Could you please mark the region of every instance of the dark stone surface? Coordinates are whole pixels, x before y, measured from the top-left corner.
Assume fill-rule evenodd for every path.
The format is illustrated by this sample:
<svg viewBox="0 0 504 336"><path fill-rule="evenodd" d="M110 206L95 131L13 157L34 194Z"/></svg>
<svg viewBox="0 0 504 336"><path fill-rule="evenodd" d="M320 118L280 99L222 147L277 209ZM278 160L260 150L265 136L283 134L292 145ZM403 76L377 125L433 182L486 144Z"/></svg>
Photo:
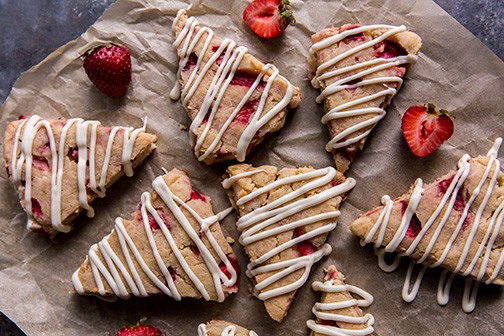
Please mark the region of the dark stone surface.
<svg viewBox="0 0 504 336"><path fill-rule="evenodd" d="M4 102L19 75L41 61L54 50L65 43L77 37L87 29L103 12L114 0L0 0L0 66L0 103ZM502 59L504 59L504 40L502 36L504 25L504 0L435 0L438 4L476 36ZM0 334L5 336L24 335L13 323L0 312Z"/></svg>

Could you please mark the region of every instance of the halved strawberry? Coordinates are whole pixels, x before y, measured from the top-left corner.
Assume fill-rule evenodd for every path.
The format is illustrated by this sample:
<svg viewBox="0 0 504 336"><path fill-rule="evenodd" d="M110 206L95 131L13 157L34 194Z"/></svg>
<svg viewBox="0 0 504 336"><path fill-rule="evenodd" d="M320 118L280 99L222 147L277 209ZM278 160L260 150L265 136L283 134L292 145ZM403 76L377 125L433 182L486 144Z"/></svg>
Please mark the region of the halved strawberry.
<svg viewBox="0 0 504 336"><path fill-rule="evenodd" d="M290 23L296 23L291 10L289 0L253 0L245 9L243 13L243 20L252 30L257 36L264 38L271 38L280 35Z"/></svg>
<svg viewBox="0 0 504 336"><path fill-rule="evenodd" d="M454 131L454 124L447 111L443 109L439 110L432 104L427 104L423 106L410 106L403 116L401 128L404 137L413 155L420 157L425 157L434 151L444 142L451 137Z"/></svg>

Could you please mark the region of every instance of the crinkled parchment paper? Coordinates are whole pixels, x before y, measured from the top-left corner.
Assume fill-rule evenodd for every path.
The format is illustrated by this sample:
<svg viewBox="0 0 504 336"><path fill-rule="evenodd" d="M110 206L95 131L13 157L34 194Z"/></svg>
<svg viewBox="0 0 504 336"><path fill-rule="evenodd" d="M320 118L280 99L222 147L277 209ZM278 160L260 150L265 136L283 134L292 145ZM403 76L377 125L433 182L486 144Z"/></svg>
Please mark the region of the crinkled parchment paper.
<svg viewBox="0 0 504 336"><path fill-rule="evenodd" d="M410 304L403 302L400 294L407 261L394 273L386 274L379 269L371 247L362 248L347 227L359 213L379 204L382 195L387 193L394 197L406 191L417 176L429 181L452 168L463 153L485 154L497 136L504 136L503 116L504 64L473 36L431 1L293 1L298 24L288 28L282 37L268 41L257 38L242 22L241 13L246 4L242 1L209 0L195 3L190 13L222 36L229 37L246 46L260 59L275 63L283 74L302 90L303 99L299 108L291 113L284 129L259 146L249 158L252 163L285 166L310 165L320 167L333 164L323 147L329 136L320 121L322 109L314 103L316 92L308 83L306 62L311 34L327 26L354 22L404 24L421 36L424 44L418 63L409 68L403 88L388 109L388 115L374 130L365 149L356 160L348 173L359 182L343 206L339 225L329 237L334 253L315 266L308 282L299 292L283 324L277 324L268 317L260 301L249 295L247 278L242 277L239 294L231 296L222 304L191 300L177 302L166 296L106 303L95 298L71 294L71 275L84 259L89 247L111 231L115 216L128 216L139 200L142 191L149 190L151 181L165 169L177 167L187 171L198 189L212 197L215 211L230 206L219 183L226 164L208 167L197 162L190 150L187 132L179 129L180 123L188 125L188 119L180 103L170 101L168 94L175 80L177 65L170 28L176 11L188 5L181 1L142 0L119 0L82 36L57 50L41 63L21 76L1 110L1 131L21 114L39 114L46 117L81 117L101 120L103 124L141 126L143 116L149 116L148 130L159 135L158 149L131 178L123 178L110 189L106 198L95 203L97 216L92 219L80 216L72 233L60 236L53 242L25 231L25 216L4 170L0 174L0 309L11 318L29 335L111 335L129 321L145 316L169 335L195 335L198 323L211 319L226 319L253 329L261 335L308 335L304 322L312 317L311 308L318 297L310 288L310 282L321 278L324 266L334 263L346 274L349 282L370 291L376 298L369 310L376 318L376 331L382 335L495 335L504 333L504 303L500 287L481 286L476 310L469 315L462 312L461 306L463 279L456 279L449 304L441 308L436 302L436 290L439 270L429 270L416 300ZM132 50L133 79L126 98L118 100L107 99L91 85L81 66L80 54L98 42L111 40L125 44ZM424 159L415 158L409 152L400 134L400 113L413 103L432 102L451 111L456 125L455 135L435 153ZM222 222L227 233L236 239L235 213ZM247 261L239 243L234 243L242 270Z"/></svg>

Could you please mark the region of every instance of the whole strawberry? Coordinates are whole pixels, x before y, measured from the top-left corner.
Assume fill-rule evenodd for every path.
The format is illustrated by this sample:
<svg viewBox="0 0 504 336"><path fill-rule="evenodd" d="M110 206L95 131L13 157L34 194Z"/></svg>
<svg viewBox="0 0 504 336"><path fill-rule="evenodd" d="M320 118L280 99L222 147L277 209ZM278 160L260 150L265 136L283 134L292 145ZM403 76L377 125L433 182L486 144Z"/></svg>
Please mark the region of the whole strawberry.
<svg viewBox="0 0 504 336"><path fill-rule="evenodd" d="M128 327L126 327L118 331L115 336L163 336L162 332L158 329L150 325L146 325L145 323L147 319L148 318L142 318L136 325Z"/></svg>
<svg viewBox="0 0 504 336"><path fill-rule="evenodd" d="M454 131L454 124L447 111L443 109L439 110L432 104L427 104L423 106L412 106L403 114L401 129L404 137L412 153L418 157L425 157L437 149L440 145L451 137Z"/></svg>
<svg viewBox="0 0 504 336"><path fill-rule="evenodd" d="M295 22L290 5L289 0L254 0L246 7L243 13L243 20L252 30L257 36L264 38L272 38L281 34L289 24Z"/></svg>
<svg viewBox="0 0 504 336"><path fill-rule="evenodd" d="M131 80L131 57L128 49L125 46L109 43L88 50L84 55L85 56L83 64L86 73L92 82L101 92L110 97L115 98L121 97L125 95L128 86Z"/></svg>

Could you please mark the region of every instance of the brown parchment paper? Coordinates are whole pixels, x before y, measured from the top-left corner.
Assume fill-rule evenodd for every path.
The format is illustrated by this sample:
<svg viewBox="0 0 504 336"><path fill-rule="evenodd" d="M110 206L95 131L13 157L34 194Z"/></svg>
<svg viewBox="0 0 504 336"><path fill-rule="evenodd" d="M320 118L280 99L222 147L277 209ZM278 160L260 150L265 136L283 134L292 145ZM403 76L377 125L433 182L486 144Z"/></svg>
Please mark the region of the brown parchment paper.
<svg viewBox="0 0 504 336"><path fill-rule="evenodd" d="M220 177L227 164L208 167L197 162L190 149L187 132L179 129L180 123L188 125L188 119L180 103L170 101L168 94L175 80L177 65L170 28L177 10L188 5L183 1L141 0L119 0L82 36L57 50L41 63L21 76L1 110L0 130L2 134L8 122L17 119L20 114L39 114L45 117L79 117L99 119L103 124L141 126L143 116L149 116L148 130L159 135L158 149L135 173L134 177L121 179L107 193L107 197L95 203L96 217L92 219L80 216L72 233L60 236L53 242L25 231L25 215L3 169L0 175L0 308L29 335L112 335L129 320L134 321L145 315L167 335L195 335L199 323L212 319L225 319L255 330L260 335L309 335L304 321L312 317L311 306L320 297L310 289L310 282L321 279L323 267L333 263L347 275L347 281L373 293L375 301L368 311L375 315L375 328L380 335L498 335L504 333L504 302L500 287L481 285L475 312L466 315L461 308L463 279L454 282L450 304L442 308L435 302L439 270L428 270L416 301L409 305L401 300L401 291L407 261L394 274L381 272L371 247L362 248L347 227L359 213L379 204L382 195L387 193L394 197L402 194L418 176L428 182L452 168L463 153L485 154L497 136L504 136L503 116L504 64L472 35L431 1L292 1L297 21L282 37L268 41L257 38L242 22L241 13L247 2L221 0L195 1L191 13L222 36L234 39L264 61L274 62L285 76L302 89L303 100L299 108L291 113L284 129L259 146L248 159L251 163L284 166L312 165L320 167L334 164L324 147L329 135L320 121L323 109L315 104L316 91L308 84L306 62L311 34L327 26L356 22L364 24L375 23L404 24L421 36L424 44L418 63L409 68L403 88L388 109L388 115L374 130L366 146L348 172L358 183L342 207L339 225L329 237L334 252L314 267L308 282L298 292L296 299L283 323L279 324L269 319L261 302L249 295L247 278L242 275L239 293L230 297L222 304L191 300L177 302L166 296L107 303L95 298L71 294L71 275L84 259L89 247L111 231L115 216L128 216L139 200L142 191L150 189L151 181L165 169L176 167L186 170L201 192L211 196L216 212L230 206L220 185ZM82 68L79 55L99 41L121 42L130 48L133 65L133 79L126 98L117 100L107 99L91 85ZM455 121L455 135L435 153L424 159L415 158L409 152L400 132L400 112L412 104L432 102L451 111ZM236 215L231 213L222 223L226 232L237 240ZM233 245L243 271L247 260L239 244Z"/></svg>

